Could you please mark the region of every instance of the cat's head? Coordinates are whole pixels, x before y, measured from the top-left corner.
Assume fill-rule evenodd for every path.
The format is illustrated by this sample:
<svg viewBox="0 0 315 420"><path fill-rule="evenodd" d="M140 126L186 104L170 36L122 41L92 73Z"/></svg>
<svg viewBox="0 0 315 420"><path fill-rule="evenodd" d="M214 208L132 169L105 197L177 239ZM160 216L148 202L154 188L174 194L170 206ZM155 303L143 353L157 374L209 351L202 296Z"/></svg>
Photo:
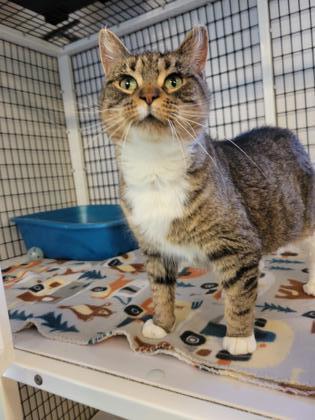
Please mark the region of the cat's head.
<svg viewBox="0 0 315 420"><path fill-rule="evenodd" d="M175 51L163 53L155 52L145 52L141 54L131 54L116 35L112 32L106 29L101 30L99 38L100 50L100 55L106 78L106 82L101 103L101 117L107 132L114 142L120 144L128 139L131 134L143 137L149 141L162 141L167 138L188 143L192 142L204 129L208 114L208 90L204 72L207 57L208 45L207 30L203 27L196 27L187 36L182 44Z"/></svg>

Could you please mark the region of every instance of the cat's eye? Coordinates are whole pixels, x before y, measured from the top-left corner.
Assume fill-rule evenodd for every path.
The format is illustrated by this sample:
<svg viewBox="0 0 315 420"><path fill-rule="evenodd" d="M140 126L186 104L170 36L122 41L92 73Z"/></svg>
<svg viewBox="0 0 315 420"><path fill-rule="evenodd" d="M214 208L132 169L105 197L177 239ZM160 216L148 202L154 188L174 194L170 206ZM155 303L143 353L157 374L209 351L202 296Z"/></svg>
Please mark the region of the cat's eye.
<svg viewBox="0 0 315 420"><path fill-rule="evenodd" d="M119 82L119 87L123 90L129 93L133 93L137 88L138 86L136 80L131 76L124 76Z"/></svg>
<svg viewBox="0 0 315 420"><path fill-rule="evenodd" d="M183 84L183 80L178 74L174 73L173 73L166 78L164 82L164 87L168 92L172 92L175 91L180 88Z"/></svg>

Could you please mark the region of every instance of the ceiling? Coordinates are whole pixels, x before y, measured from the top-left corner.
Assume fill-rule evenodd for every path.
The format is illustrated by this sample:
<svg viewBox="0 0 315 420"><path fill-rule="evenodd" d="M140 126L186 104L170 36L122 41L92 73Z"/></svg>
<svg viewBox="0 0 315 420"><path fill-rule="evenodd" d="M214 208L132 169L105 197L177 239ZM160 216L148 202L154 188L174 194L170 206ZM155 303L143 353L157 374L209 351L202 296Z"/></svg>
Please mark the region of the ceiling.
<svg viewBox="0 0 315 420"><path fill-rule="evenodd" d="M95 33L102 27L106 26L110 27L119 24L157 8L173 1L174 0L111 0L105 1L83 0L16 0L12 1L0 0L0 24L13 28L22 32L50 42L61 47L79 39L85 38Z"/></svg>

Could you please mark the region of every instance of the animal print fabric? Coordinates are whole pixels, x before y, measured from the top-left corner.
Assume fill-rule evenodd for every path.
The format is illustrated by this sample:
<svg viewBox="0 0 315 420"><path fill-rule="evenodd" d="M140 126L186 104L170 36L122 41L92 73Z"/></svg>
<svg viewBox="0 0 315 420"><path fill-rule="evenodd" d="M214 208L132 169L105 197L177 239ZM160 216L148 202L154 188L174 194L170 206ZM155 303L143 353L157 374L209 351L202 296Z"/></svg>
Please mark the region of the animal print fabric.
<svg viewBox="0 0 315 420"><path fill-rule="evenodd" d="M33 325L47 338L84 345L92 345L116 334L125 335L128 339L131 349L138 352L170 354L192 365L217 374L225 374L244 381L305 395L315 395L315 367L314 360L315 338L315 298L305 294L302 287L308 277L307 268L302 255L290 252L265 257L265 266L260 279L259 294L256 306L255 334L258 346L257 351L252 355L232 356L221 348L226 329L223 317L224 310L222 293L213 272L191 267L181 267L177 281L176 296L176 325L174 331L162 339L154 340L144 338L141 334L143 323L153 315L151 293L143 263L144 256L139 250L102 262L67 261L46 259L13 266L3 271L4 281L12 328L15 333Z"/></svg>

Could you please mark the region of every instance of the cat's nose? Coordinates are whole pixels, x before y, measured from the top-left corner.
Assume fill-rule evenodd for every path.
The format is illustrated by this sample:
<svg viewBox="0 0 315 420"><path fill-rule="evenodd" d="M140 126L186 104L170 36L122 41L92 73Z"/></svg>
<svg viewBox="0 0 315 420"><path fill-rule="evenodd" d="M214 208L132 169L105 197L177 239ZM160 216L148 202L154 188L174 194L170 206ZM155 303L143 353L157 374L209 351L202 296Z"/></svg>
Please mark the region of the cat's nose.
<svg viewBox="0 0 315 420"><path fill-rule="evenodd" d="M142 88L139 93L139 95L140 99L144 100L148 105L151 105L153 101L159 97L159 91L157 88L153 87L151 88Z"/></svg>

